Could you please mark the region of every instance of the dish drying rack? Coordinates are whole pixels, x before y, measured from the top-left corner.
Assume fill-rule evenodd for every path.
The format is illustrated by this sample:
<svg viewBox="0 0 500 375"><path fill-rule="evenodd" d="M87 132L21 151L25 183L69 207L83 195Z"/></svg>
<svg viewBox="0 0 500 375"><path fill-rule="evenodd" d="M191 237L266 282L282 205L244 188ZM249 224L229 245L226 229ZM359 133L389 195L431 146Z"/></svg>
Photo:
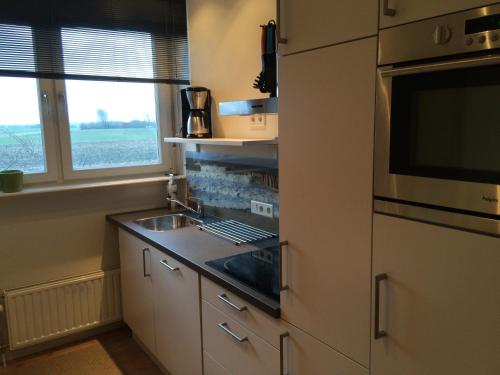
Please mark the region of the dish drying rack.
<svg viewBox="0 0 500 375"><path fill-rule="evenodd" d="M248 243L250 243L261 240L273 238L277 237L277 235L273 233L230 219L206 224L198 225L199 229L230 241L237 245Z"/></svg>

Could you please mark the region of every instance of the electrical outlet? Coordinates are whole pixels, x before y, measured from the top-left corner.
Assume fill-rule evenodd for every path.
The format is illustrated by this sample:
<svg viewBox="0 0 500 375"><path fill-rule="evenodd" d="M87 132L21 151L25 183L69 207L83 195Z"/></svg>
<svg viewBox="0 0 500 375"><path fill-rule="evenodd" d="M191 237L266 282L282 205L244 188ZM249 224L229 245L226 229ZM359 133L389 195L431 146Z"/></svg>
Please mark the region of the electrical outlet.
<svg viewBox="0 0 500 375"><path fill-rule="evenodd" d="M271 218L273 218L273 205L271 204L266 203L252 200L251 203L251 213Z"/></svg>
<svg viewBox="0 0 500 375"><path fill-rule="evenodd" d="M252 129L264 129L266 125L266 115L262 113L258 113L260 114L254 114L249 116L250 122Z"/></svg>

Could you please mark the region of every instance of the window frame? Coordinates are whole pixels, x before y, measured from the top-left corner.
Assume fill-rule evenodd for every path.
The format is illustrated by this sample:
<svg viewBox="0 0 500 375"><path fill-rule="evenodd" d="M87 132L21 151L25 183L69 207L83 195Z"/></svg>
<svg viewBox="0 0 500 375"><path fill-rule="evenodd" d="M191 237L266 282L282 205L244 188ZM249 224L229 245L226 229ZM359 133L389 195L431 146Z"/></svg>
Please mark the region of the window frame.
<svg viewBox="0 0 500 375"><path fill-rule="evenodd" d="M66 96L67 97L66 89L64 80L54 80L57 98L57 113L58 117L61 157L62 177L66 180L87 179L124 176L142 174L150 174L170 171L174 166L174 159L166 156L170 154L172 156L171 146L163 141L163 138L168 137L172 134L172 127L168 125L172 123L172 116L171 111L166 109L162 103L168 103L172 101L172 89L169 85L161 84L155 84L156 113L158 137L158 143L160 163L135 166L116 167L75 170L73 167L69 118Z"/></svg>
<svg viewBox="0 0 500 375"><path fill-rule="evenodd" d="M54 91L53 81L49 79L43 79L31 78L36 80L36 93L38 101L39 118L41 127L42 143L44 154L44 162L46 171L37 173L25 173L23 177L24 183L33 183L52 182L57 181L59 177L58 160L58 144L57 137L58 129L53 105ZM11 76L10 78L26 79L27 78Z"/></svg>

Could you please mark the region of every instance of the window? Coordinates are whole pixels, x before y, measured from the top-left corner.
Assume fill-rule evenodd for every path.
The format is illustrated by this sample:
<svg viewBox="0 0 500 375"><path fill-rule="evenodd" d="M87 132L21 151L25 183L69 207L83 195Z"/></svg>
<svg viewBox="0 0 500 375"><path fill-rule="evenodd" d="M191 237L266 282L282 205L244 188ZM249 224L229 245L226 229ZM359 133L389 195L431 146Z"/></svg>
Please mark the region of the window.
<svg viewBox="0 0 500 375"><path fill-rule="evenodd" d="M25 180L29 182L37 182L57 179L56 153L55 138L56 134L53 124L50 119L44 101L48 100L47 90L51 88L50 82L46 80L38 80L34 78L0 77L0 170L9 169L19 169L24 171L26 175Z"/></svg>
<svg viewBox="0 0 500 375"><path fill-rule="evenodd" d="M176 85L189 83L185 0L144 0L139 3L128 0L95 0L91 2L34 0L21 0L19 6L9 2L0 2L0 169L22 169L28 182L81 178L91 178L167 171L171 165L163 137L170 135Z"/></svg>
<svg viewBox="0 0 500 375"><path fill-rule="evenodd" d="M47 171L45 154L43 129L38 102L38 90L36 78L12 78L0 77L0 102L2 106L0 113L0 169L21 169L27 173L43 173Z"/></svg>
<svg viewBox="0 0 500 375"><path fill-rule="evenodd" d="M75 171L79 170L161 164L160 137L156 113L155 84L146 83L110 82L79 81L67 80L66 89L72 162L72 167Z"/></svg>

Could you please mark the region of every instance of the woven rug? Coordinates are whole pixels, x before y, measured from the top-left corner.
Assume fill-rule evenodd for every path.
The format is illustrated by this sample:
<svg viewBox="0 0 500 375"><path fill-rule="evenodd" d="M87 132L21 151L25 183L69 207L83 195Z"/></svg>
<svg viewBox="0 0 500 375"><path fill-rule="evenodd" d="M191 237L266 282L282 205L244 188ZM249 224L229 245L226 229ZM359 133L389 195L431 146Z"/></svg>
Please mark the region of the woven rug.
<svg viewBox="0 0 500 375"><path fill-rule="evenodd" d="M72 350L60 351L44 356L38 356L22 361L9 364L7 368L0 368L0 375L102 375L122 375L123 373L114 362L107 352L96 339L89 343Z"/></svg>

